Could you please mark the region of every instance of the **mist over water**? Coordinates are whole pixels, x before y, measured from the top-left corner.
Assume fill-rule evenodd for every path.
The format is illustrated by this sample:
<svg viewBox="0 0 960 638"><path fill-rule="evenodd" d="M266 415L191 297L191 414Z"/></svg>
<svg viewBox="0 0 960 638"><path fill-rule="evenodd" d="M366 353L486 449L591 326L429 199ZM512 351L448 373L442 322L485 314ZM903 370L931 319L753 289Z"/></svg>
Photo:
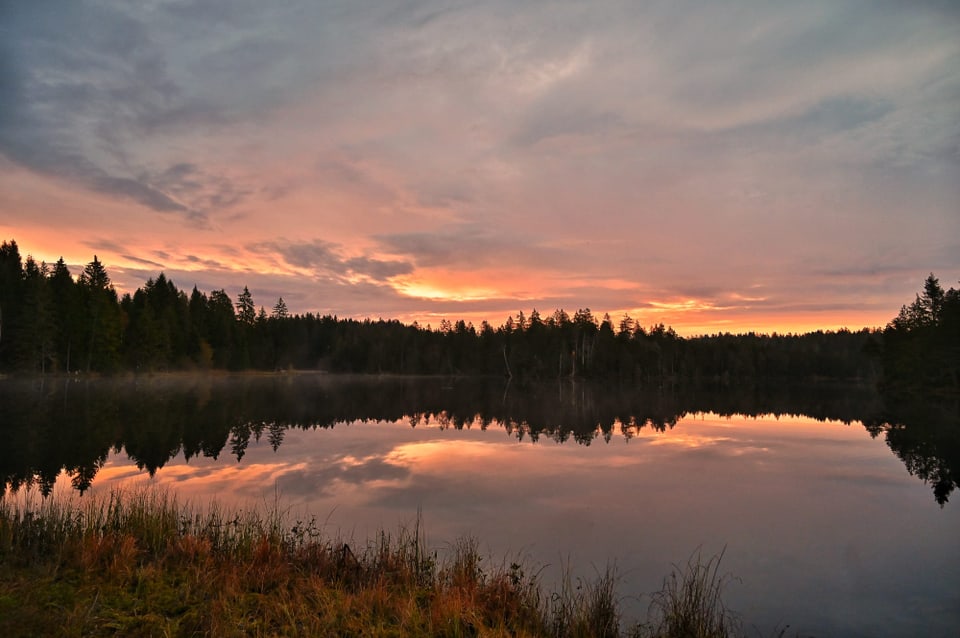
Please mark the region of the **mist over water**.
<svg viewBox="0 0 960 638"><path fill-rule="evenodd" d="M0 474L8 499L36 493L96 494L149 483L169 489L182 501L238 508L270 506L277 500L294 518L316 516L327 531L361 539L422 517L429 543L440 549L460 536L474 536L495 561L518 559L542 568L547 585L567 566L578 577L589 578L615 560L627 611L641 615L673 563L684 562L695 550L709 556L726 548L723 569L738 577L727 586L727 604L764 635L789 623L788 635L847 636L950 635L960 623L960 552L955 541L960 515L951 499L957 475L956 405L889 406L869 388L832 385L776 387L748 386L693 392L674 392L562 380L530 386L497 379L335 377L327 375L212 376L178 375L83 381L53 380L1 383Z"/></svg>

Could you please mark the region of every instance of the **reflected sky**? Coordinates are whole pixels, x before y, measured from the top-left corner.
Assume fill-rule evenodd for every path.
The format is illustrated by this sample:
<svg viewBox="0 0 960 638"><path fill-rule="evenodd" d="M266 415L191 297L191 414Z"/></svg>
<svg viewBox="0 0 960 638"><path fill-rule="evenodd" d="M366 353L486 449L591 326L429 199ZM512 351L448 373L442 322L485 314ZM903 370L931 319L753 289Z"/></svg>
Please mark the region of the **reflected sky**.
<svg viewBox="0 0 960 638"><path fill-rule="evenodd" d="M960 551L956 543L960 509L932 504L929 487L911 476L881 440L872 439L862 425L795 417L722 417L712 413L688 414L664 432L618 423L607 440L599 428L591 445L562 444L548 437L518 439L516 424L476 422L461 429L445 428L443 416L341 423L331 429L284 429L282 444L274 449L266 433L250 443L240 462L225 451L218 459L177 455L150 477L122 452L110 454L89 491L100 494L120 486L149 483L172 488L181 500L246 508L272 505L277 497L295 516L313 514L332 532L362 539L413 521L421 510L429 544L442 548L460 536L473 535L495 560L520 558L545 567L544 580L556 579L560 566L569 562L577 575L588 577L614 560L622 576L621 591L634 595L656 591L673 563L685 561L699 547L706 556L726 549L724 568L741 579L728 587L728 604L767 636L774 626L791 625L790 631L821 636L948 635L960 622ZM639 615L645 612L649 597L625 600L625 608ZM70 491L69 479L62 474L57 490Z"/></svg>

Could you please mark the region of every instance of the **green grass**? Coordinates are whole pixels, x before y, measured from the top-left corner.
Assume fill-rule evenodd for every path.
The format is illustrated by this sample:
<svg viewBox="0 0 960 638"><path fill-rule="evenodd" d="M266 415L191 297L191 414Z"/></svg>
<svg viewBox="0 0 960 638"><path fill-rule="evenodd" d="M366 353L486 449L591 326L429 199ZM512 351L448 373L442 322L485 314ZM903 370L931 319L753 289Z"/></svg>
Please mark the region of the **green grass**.
<svg viewBox="0 0 960 638"><path fill-rule="evenodd" d="M656 622L623 628L616 592L617 575L612 567L590 582L565 578L558 591L546 594L537 578L518 563L488 566L474 539L460 539L441 555L427 551L420 525L394 533L382 532L362 543L327 536L315 520L295 520L277 507L267 512L228 513L215 507L202 512L183 507L164 491L115 492L103 499L0 502L0 635L7 636L472 636L543 636L579 638L618 636L729 636L735 627L719 599L721 583L717 576L720 557L689 564L686 571L667 580L663 591L653 596Z"/></svg>

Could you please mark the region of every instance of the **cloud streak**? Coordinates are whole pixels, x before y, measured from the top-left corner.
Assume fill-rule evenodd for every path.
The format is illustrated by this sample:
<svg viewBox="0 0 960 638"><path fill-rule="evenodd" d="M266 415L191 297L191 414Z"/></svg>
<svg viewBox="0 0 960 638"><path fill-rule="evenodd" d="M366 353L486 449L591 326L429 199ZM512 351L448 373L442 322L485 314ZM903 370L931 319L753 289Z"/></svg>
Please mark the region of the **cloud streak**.
<svg viewBox="0 0 960 638"><path fill-rule="evenodd" d="M410 263L403 261L378 259L365 256L343 257L341 248L335 244L321 240L315 240L311 242L294 242L282 241L257 244L250 247L254 253L274 255L287 264L294 267L313 271L317 277L327 275L339 278L360 277L376 282L383 282L395 277L412 272L413 268Z"/></svg>
<svg viewBox="0 0 960 638"><path fill-rule="evenodd" d="M566 307L644 313L698 330L714 326L781 329L807 323L883 325L932 269L946 282L960 278L956 241L960 226L960 12L949 3L822 2L758 6L754 3L507 3L339 3L167 2L147 6L108 1L96 3L18 3L4 8L0 46L0 154L12 169L0 177L0 230L34 242L34 254L60 254L59 243L97 240L110 257L129 267L165 268L226 289L256 281L264 296L283 295L293 310L426 319L446 313L499 322L507 309Z"/></svg>

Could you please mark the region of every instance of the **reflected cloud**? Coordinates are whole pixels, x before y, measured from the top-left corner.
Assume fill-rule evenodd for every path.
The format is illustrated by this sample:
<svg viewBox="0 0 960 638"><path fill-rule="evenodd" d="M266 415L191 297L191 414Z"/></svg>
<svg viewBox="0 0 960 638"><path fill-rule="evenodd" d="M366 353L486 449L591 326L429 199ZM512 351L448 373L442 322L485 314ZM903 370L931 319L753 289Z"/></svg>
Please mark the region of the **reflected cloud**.
<svg viewBox="0 0 960 638"><path fill-rule="evenodd" d="M692 463L719 465L736 458L757 469L788 462L815 472L819 457L856 452L864 433L853 422L876 423L868 416L881 408L849 408L852 395L844 389L830 403L820 396L815 420L801 415L806 409L784 396L757 410L752 392L739 400L727 390L705 405L728 405L722 413L703 410L704 404L684 408L662 404L664 397L563 382L529 385L513 393L494 380L465 383L397 378L364 381L318 375L297 375L289 377L172 377L154 381L106 380L82 392L59 386L7 415L12 424L23 422L28 431L49 431L62 421L82 421L90 414L110 414L114 420L74 423L69 439L39 453L53 455L53 462L31 457L0 459L5 484L12 489L35 482L48 491L64 469L77 490L146 479L212 493L261 494L270 486L281 485L300 499L345 497L359 503L412 489L416 494L431 482L456 483L470 476L492 472L509 476L516 464L540 479L555 475L559 468L585 468L595 463L598 453L609 470L643 466L670 457L677 466ZM938 502L944 503L953 488L946 457L926 456L899 429L890 429L886 437L912 473L934 483ZM889 426L883 423L866 428L874 435ZM113 405L91 411L90 402ZM121 461L117 451L123 449L129 461ZM462 479L443 478L450 471ZM330 449L316 446L328 440ZM51 421L38 427L36 419Z"/></svg>
<svg viewBox="0 0 960 638"><path fill-rule="evenodd" d="M874 617L891 606L888 590L903 586L904 574L919 574L909 587L929 601L941 595L932 583L952 582L958 572L951 559L959 510L930 502L930 485L941 504L954 488L951 440L935 424L945 418L946 432L954 432L955 406L942 412L928 404L893 416L851 388L823 389L798 400L790 388L772 398L731 388L713 395L688 394L669 404L669 393L565 382L505 389L500 381L449 379L351 379L317 375L210 377L177 375L45 384L0 383L8 445L0 448L0 471L11 503L52 494L79 499L142 486L165 488L187 507L264 512L273 508L320 517L326 532L363 540L414 517L432 544L471 535L495 556L519 556L537 566L545 580L574 564L579 575L616 557L628 592L655 591L671 563L701 545L727 546L728 568L743 579L742 589L731 590L731 606L769 609L771 627L783 617L816 618L825 609ZM854 600L844 592L851 571L883 592L873 596L860 587Z"/></svg>
<svg viewBox="0 0 960 638"><path fill-rule="evenodd" d="M296 496L329 497L343 489L343 484L353 485L367 491L375 491L385 487L402 485L411 473L410 467L389 457L369 456L362 459L347 457L339 459L324 459L320 465L315 462L282 473L277 477L285 493Z"/></svg>
<svg viewBox="0 0 960 638"><path fill-rule="evenodd" d="M734 440L728 437L713 436L708 433L700 433L692 432L682 433L676 430L670 430L669 433L651 433L647 435L649 445L658 446L671 446L681 448L692 449L716 446L726 443L732 443ZM738 447L737 451L741 453L742 449Z"/></svg>

